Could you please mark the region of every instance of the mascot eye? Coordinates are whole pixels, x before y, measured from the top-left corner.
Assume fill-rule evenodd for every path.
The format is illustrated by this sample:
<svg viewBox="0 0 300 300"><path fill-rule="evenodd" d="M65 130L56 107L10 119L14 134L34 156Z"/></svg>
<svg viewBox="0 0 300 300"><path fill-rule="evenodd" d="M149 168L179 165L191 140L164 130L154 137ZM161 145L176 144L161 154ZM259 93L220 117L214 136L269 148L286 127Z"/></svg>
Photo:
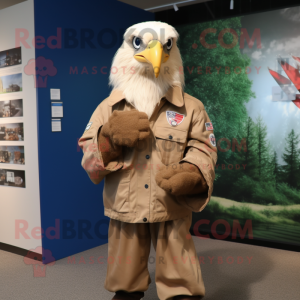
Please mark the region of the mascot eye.
<svg viewBox="0 0 300 300"><path fill-rule="evenodd" d="M172 47L173 43L172 39L168 39L167 45L167 49L170 50Z"/></svg>
<svg viewBox="0 0 300 300"><path fill-rule="evenodd" d="M141 39L138 37L134 37L132 42L133 46L135 49L139 49L141 45Z"/></svg>

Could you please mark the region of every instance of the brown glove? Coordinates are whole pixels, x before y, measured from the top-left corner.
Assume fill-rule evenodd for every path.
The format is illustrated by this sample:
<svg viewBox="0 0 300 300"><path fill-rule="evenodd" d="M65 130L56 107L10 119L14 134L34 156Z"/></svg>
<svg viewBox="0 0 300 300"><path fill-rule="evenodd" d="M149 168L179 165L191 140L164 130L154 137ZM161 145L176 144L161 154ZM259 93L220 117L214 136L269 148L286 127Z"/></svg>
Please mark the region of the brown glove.
<svg viewBox="0 0 300 300"><path fill-rule="evenodd" d="M104 124L101 129L98 138L98 145L101 152L103 161L105 166L120 155L122 151L122 146L135 147L138 141L146 138L149 136L150 132L149 122L147 114L136 110L126 111L127 112L119 111L114 111L110 117L107 123Z"/></svg>
<svg viewBox="0 0 300 300"><path fill-rule="evenodd" d="M166 166L160 169L156 176L156 181L159 187L172 194L176 196L183 195L189 195L207 192L208 190L208 186L202 174L198 168L194 165L189 163L184 162L180 164L174 164Z"/></svg>

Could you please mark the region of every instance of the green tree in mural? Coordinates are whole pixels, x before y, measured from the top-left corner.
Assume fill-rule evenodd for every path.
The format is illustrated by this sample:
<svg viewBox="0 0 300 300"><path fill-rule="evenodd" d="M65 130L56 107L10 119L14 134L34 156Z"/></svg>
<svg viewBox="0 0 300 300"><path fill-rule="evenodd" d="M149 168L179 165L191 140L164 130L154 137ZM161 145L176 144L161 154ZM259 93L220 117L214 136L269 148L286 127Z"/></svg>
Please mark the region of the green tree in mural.
<svg viewBox="0 0 300 300"><path fill-rule="evenodd" d="M247 111L245 105L255 95L251 90L252 83L245 71L252 61L245 55L240 52L238 39L235 39L231 33L226 33L220 38L220 33L226 28L232 28L240 37L241 22L240 17L234 18L190 25L177 26L177 29L181 37L178 42L184 65L184 70L186 85L185 91L195 97L202 101L214 125L214 130L217 140L221 138L227 138L231 143L234 138L238 139L243 138L240 134L241 123L247 122ZM232 151L218 152L219 157L218 161L232 163L230 159ZM216 32L209 32L209 28L214 28ZM203 37L202 33L206 30L208 33ZM221 175L221 171L217 170Z"/></svg>
<svg viewBox="0 0 300 300"><path fill-rule="evenodd" d="M255 124L252 119L251 117L248 117L246 122L243 127L243 137L244 135L246 139L247 151L245 152L240 152L239 159L239 163L245 165L245 174L250 177L254 179L257 166L257 158L256 160L257 155L256 151L257 147L257 143L255 133Z"/></svg>
<svg viewBox="0 0 300 300"><path fill-rule="evenodd" d="M286 164L282 166L283 172L284 181L290 185L291 187L295 188L299 187L300 174L299 173L300 156L299 147L299 135L296 135L294 129L289 133L289 134L287 138L286 137L286 142L287 146L285 147L285 151L282 157L285 163Z"/></svg>
<svg viewBox="0 0 300 300"><path fill-rule="evenodd" d="M278 156L276 151L274 151L273 156L271 160L271 166L273 169L272 176L273 174L273 180L275 183L276 189L278 186L278 184L281 180L281 175L280 166L278 162Z"/></svg>
<svg viewBox="0 0 300 300"><path fill-rule="evenodd" d="M256 174L254 178L254 179L259 180L269 181L270 180L270 176L272 172L271 169L271 164L270 147L269 142L267 139L267 127L264 123L262 118L259 114L255 127L255 131L257 144L257 150L256 154L257 160Z"/></svg>
<svg viewBox="0 0 300 300"><path fill-rule="evenodd" d="M245 200L244 194L247 193L247 198L251 197L251 193L247 192L249 188L249 180L250 180L256 177L257 169L257 146L255 124L250 116L248 117L245 123L241 124L241 129L239 133L238 139L242 141L239 147L234 147L231 155L230 160L235 162L235 165L239 165L239 170L231 171L229 172L228 170L222 171L222 180L217 183L217 193L221 196L225 197L239 201ZM238 182L239 187L237 189L236 183ZM242 177L245 180L241 180Z"/></svg>

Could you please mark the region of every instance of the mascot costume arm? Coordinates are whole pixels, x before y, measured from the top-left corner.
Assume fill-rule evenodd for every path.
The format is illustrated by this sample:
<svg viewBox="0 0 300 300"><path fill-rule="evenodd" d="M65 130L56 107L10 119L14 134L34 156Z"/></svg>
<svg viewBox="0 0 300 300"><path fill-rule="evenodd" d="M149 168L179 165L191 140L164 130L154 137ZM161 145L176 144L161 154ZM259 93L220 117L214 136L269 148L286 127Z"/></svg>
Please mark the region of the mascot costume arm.
<svg viewBox="0 0 300 300"><path fill-rule="evenodd" d="M156 175L156 182L161 188L176 196L184 195L186 200L183 204L196 213L203 210L207 204L211 196L213 189L213 184L215 177L214 167L217 160L217 151L215 137L212 130L207 130L208 126L213 126L205 109L202 109L199 114L195 119L188 135L188 141L184 157L178 164L173 164L168 166L164 166Z"/></svg>

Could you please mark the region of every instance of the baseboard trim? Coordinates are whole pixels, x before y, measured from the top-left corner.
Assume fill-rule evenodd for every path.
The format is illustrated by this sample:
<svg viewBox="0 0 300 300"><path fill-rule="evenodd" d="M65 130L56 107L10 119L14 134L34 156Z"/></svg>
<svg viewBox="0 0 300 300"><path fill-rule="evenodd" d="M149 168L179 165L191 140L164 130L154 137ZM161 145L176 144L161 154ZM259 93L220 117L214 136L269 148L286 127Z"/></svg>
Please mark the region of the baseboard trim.
<svg viewBox="0 0 300 300"><path fill-rule="evenodd" d="M30 251L19 247L18 247L4 243L0 242L0 250L1 250L15 254L25 257L28 253ZM38 261L39 260L42 261L42 254L36 253L35 252Z"/></svg>

